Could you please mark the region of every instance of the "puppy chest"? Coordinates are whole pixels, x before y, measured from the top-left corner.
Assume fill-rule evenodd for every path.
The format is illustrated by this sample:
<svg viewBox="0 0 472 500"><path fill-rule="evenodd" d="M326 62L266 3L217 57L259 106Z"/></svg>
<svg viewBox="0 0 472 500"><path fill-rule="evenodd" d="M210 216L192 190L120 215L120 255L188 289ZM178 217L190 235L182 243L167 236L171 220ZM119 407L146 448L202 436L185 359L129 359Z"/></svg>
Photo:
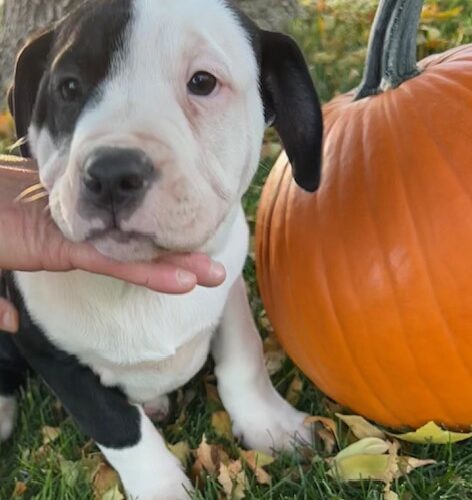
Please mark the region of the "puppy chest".
<svg viewBox="0 0 472 500"><path fill-rule="evenodd" d="M132 400L144 402L174 389L187 382L201 367L207 358L211 337L219 322L228 294L224 286L214 290L198 289L185 296L168 296L79 273L70 273L66 275L44 273L32 274L17 273L16 279L25 299L26 305L33 319L41 328L50 342L66 352L72 354L99 375L104 385L120 385Z"/></svg>
<svg viewBox="0 0 472 500"><path fill-rule="evenodd" d="M187 383L202 367L207 359L210 348L210 343L213 331L208 331L200 334L187 344L179 348L175 354L159 361L150 361L127 365L120 365L93 358L82 360L90 366L100 377L102 384L106 386L119 386L132 402L144 404L151 402L162 396L175 390Z"/></svg>

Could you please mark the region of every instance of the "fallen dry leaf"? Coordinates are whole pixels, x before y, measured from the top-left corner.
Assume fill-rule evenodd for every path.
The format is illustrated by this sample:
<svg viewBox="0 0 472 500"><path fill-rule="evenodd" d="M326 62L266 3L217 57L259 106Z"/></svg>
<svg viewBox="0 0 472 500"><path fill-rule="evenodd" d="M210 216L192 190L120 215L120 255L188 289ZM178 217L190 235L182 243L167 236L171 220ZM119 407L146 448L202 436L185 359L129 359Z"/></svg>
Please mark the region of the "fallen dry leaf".
<svg viewBox="0 0 472 500"><path fill-rule="evenodd" d="M233 500L245 499L245 492L248 487L248 482L240 460L230 462L229 465L221 464L218 477L219 482L223 488L228 499Z"/></svg>
<svg viewBox="0 0 472 500"><path fill-rule="evenodd" d="M390 492L391 485L395 479L407 474L417 468L436 463L434 460L419 460L411 457L403 456L398 456L398 452L399 446L397 442L390 442L382 440L378 438L364 438L361 441L354 443L339 453L335 458L330 460L331 467L327 474L345 482L367 480L380 481L386 484L385 493Z"/></svg>
<svg viewBox="0 0 472 500"><path fill-rule="evenodd" d="M14 489L12 493L12 498L18 497L22 497L27 491L27 487L26 484L20 481L17 481L15 485Z"/></svg>
<svg viewBox="0 0 472 500"><path fill-rule="evenodd" d="M285 398L292 406L297 406L300 400L304 385L303 381L297 373L294 377L286 393Z"/></svg>
<svg viewBox="0 0 472 500"><path fill-rule="evenodd" d="M327 455L332 455L332 454L338 445L337 426L333 419L317 416L310 416L305 419L304 424L307 426L313 426L315 437L315 445L320 444L316 442L318 437L323 444L324 449L320 451L319 446L317 446L317 452L323 451Z"/></svg>
<svg viewBox="0 0 472 500"><path fill-rule="evenodd" d="M254 474L258 483L262 485L271 485L272 479L269 473L262 468L273 463L275 459L271 456L257 451L252 450L250 451L240 450L240 454L243 459Z"/></svg>
<svg viewBox="0 0 472 500"><path fill-rule="evenodd" d="M352 456L367 455L381 455L386 453L389 449L389 443L379 438L364 438L350 445L339 452L334 459L335 461Z"/></svg>
<svg viewBox="0 0 472 500"><path fill-rule="evenodd" d="M125 500L125 497L120 490L119 486L115 485L113 488L103 494L101 498L98 500Z"/></svg>
<svg viewBox="0 0 472 500"><path fill-rule="evenodd" d="M102 500L105 495L112 491L120 488L120 480L118 475L116 471L107 464L102 462L99 466L96 472L92 483L94 494L94 498L97 500Z"/></svg>
<svg viewBox="0 0 472 500"><path fill-rule="evenodd" d="M62 478L69 488L73 488L76 484L78 480L80 475L84 471L82 462L75 462L67 460L61 456L59 458L59 462L61 473Z"/></svg>
<svg viewBox="0 0 472 500"><path fill-rule="evenodd" d="M105 458L101 453L97 452L98 453L93 453L86 456L82 458L81 463L83 468L87 475L88 481L92 484L95 476L100 468L101 464L105 462Z"/></svg>
<svg viewBox="0 0 472 500"><path fill-rule="evenodd" d="M232 424L230 416L227 412L222 410L213 413L211 419L212 426L218 436L223 437L227 439L232 441L234 438L232 430Z"/></svg>
<svg viewBox="0 0 472 500"><path fill-rule="evenodd" d="M385 433L369 422L361 416L353 415L343 415L336 412L336 416L347 425L356 438L360 439L374 437L382 439L385 439L386 437Z"/></svg>
<svg viewBox="0 0 472 500"><path fill-rule="evenodd" d="M284 351L281 350L277 351L269 351L264 353L265 366L270 376L272 376L279 372L282 369L287 357Z"/></svg>
<svg viewBox="0 0 472 500"><path fill-rule="evenodd" d="M325 455L332 455L337 447L337 441L335 437L332 432L324 428L316 431L316 436L320 439L323 444L323 450L322 450Z"/></svg>
<svg viewBox="0 0 472 500"><path fill-rule="evenodd" d="M455 443L472 438L472 433L464 433L452 432L441 429L438 425L433 422L430 422L414 432L410 432L403 434L388 433L389 435L401 440L418 444L444 444Z"/></svg>
<svg viewBox="0 0 472 500"><path fill-rule="evenodd" d="M187 468L190 460L191 453L191 449L189 444L185 441L181 441L173 445L167 444L168 448L175 457L179 459L184 468Z"/></svg>
<svg viewBox="0 0 472 500"><path fill-rule="evenodd" d="M227 464L230 462L228 454L226 453L221 445L208 444L205 434L198 448L195 452L196 459L191 471L197 480L205 470L209 475L215 475L219 471L221 463Z"/></svg>
<svg viewBox="0 0 472 500"><path fill-rule="evenodd" d="M213 404L215 409L218 408L223 408L223 407L216 385L206 380L205 384L206 396L209 403Z"/></svg>
<svg viewBox="0 0 472 500"><path fill-rule="evenodd" d="M44 426L41 430L41 431L43 438L43 445L47 445L55 441L60 436L61 432L60 428L47 426Z"/></svg>

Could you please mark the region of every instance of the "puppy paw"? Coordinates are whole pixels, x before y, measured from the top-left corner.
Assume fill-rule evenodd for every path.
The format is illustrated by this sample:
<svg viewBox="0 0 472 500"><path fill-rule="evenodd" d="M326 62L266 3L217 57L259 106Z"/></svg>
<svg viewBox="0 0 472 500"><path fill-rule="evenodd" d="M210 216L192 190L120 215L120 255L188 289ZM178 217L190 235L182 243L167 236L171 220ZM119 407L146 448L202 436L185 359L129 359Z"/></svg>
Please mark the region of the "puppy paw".
<svg viewBox="0 0 472 500"><path fill-rule="evenodd" d="M10 438L13 432L15 421L16 415L17 405L15 397L11 396L0 396L0 442L5 441Z"/></svg>
<svg viewBox="0 0 472 500"><path fill-rule="evenodd" d="M193 488L190 481L180 468L166 471L166 473L159 472L152 484L143 484L138 488L133 491L129 491L127 495L129 500L189 500L192 496Z"/></svg>
<svg viewBox="0 0 472 500"><path fill-rule="evenodd" d="M254 449L270 454L280 451L291 451L302 445L310 445L312 441L311 428L303 424L308 415L295 409L274 391L275 392L268 397L255 399L246 403L237 411L232 414L234 434L239 437L247 448Z"/></svg>

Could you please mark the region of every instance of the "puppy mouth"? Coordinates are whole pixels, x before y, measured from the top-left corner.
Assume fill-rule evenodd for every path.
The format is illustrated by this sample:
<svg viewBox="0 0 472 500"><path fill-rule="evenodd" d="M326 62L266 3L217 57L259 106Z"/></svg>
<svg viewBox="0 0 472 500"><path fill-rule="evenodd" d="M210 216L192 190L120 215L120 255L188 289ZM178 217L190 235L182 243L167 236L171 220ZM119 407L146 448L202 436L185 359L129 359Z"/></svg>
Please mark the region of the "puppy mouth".
<svg viewBox="0 0 472 500"><path fill-rule="evenodd" d="M128 244L132 242L144 242L153 246L158 252L168 252L170 250L156 243L153 235L145 233L133 231L125 231L117 227L113 228L108 228L97 230L93 230L85 240L93 243L107 239L120 244Z"/></svg>

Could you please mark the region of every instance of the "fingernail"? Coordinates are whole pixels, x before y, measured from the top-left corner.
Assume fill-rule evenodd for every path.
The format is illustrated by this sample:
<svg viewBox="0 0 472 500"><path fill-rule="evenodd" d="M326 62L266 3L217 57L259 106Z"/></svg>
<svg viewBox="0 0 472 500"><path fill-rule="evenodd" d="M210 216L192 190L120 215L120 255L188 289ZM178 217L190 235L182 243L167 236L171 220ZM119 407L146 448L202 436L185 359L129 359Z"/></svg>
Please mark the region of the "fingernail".
<svg viewBox="0 0 472 500"><path fill-rule="evenodd" d="M188 287L197 285L196 284L197 280L196 276L192 273L182 270L178 270L177 273L177 280L180 285L184 287Z"/></svg>
<svg viewBox="0 0 472 500"><path fill-rule="evenodd" d="M15 316L12 312L8 312L3 316L2 327L6 332L15 333L17 332L17 325Z"/></svg>
<svg viewBox="0 0 472 500"><path fill-rule="evenodd" d="M210 269L210 277L216 280L221 280L225 278L226 278L226 271L225 267L221 264L217 262L213 262Z"/></svg>

